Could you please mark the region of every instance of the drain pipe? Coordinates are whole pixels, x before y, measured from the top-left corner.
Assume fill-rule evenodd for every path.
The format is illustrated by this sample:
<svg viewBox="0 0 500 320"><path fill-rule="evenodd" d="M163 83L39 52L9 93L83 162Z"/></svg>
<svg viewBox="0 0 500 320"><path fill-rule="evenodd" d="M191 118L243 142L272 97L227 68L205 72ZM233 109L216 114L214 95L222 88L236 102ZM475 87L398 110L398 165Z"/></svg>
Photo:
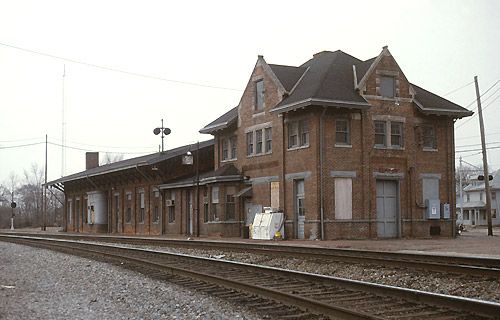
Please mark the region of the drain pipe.
<svg viewBox="0 0 500 320"><path fill-rule="evenodd" d="M323 188L324 180L323 176L324 156L324 118L326 111L326 106L324 106L323 111L320 118L320 170L320 213L321 235L321 240L325 240L324 219L324 186Z"/></svg>

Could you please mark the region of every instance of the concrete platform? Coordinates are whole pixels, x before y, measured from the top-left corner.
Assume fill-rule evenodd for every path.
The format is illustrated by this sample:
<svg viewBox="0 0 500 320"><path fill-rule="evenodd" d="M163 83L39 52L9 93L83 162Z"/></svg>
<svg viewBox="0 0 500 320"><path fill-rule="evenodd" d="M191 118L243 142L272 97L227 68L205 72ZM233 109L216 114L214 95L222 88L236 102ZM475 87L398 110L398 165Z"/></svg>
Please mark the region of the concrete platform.
<svg viewBox="0 0 500 320"><path fill-rule="evenodd" d="M461 235L456 238L407 239L363 240L329 240L325 241L315 240L293 240L275 241L253 240L237 238L211 237L203 237L197 238L193 237L193 240L200 240L207 239L215 241L265 243L280 245L288 245L359 249L368 250L416 253L420 252L428 254L432 253L449 255L472 256L479 256L500 258L500 226L493 229L493 236L487 236L487 227L468 227ZM58 228L49 228L44 232L39 229L18 229L14 232L55 233L61 234ZM144 237L172 239L188 239L184 236L174 237L156 236L144 236ZM6 233L10 233L10 230L0 230L0 232Z"/></svg>

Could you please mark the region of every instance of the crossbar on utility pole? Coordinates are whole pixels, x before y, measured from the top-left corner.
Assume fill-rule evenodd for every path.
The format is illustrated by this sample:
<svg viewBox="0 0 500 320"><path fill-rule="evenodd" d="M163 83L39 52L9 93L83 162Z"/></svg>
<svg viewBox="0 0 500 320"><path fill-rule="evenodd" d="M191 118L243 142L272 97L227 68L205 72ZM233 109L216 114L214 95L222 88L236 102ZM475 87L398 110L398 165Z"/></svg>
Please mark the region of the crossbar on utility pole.
<svg viewBox="0 0 500 320"><path fill-rule="evenodd" d="M477 99L478 111L480 126L480 130L482 149L483 161L484 181L485 185L486 201L486 205L485 205L488 227L488 236L493 236L492 226L491 207L491 195L489 181L489 177L487 157L486 148L484 128L480 96L478 83L477 76L475 76L474 79Z"/></svg>

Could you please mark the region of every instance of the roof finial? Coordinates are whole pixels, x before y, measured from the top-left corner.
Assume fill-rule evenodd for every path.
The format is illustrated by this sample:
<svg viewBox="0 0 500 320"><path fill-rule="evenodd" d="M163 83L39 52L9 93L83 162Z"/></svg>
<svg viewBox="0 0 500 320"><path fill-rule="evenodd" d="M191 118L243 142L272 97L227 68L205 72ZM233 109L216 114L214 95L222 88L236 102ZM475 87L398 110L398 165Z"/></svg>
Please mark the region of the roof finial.
<svg viewBox="0 0 500 320"><path fill-rule="evenodd" d="M388 47L386 44L384 47L383 45L383 48L384 50L389 48Z"/></svg>

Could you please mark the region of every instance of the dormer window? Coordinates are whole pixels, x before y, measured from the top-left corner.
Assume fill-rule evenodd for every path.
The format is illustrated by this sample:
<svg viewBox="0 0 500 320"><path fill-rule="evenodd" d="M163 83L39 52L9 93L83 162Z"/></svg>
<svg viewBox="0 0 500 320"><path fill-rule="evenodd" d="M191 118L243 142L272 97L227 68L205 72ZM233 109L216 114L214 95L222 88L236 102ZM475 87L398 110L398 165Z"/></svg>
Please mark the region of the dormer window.
<svg viewBox="0 0 500 320"><path fill-rule="evenodd" d="M380 79L380 87L379 91L381 96L390 98L394 98L395 96L395 79L394 77L386 76L381 76Z"/></svg>
<svg viewBox="0 0 500 320"><path fill-rule="evenodd" d="M255 111L262 111L264 108L264 84L262 79L255 82Z"/></svg>

